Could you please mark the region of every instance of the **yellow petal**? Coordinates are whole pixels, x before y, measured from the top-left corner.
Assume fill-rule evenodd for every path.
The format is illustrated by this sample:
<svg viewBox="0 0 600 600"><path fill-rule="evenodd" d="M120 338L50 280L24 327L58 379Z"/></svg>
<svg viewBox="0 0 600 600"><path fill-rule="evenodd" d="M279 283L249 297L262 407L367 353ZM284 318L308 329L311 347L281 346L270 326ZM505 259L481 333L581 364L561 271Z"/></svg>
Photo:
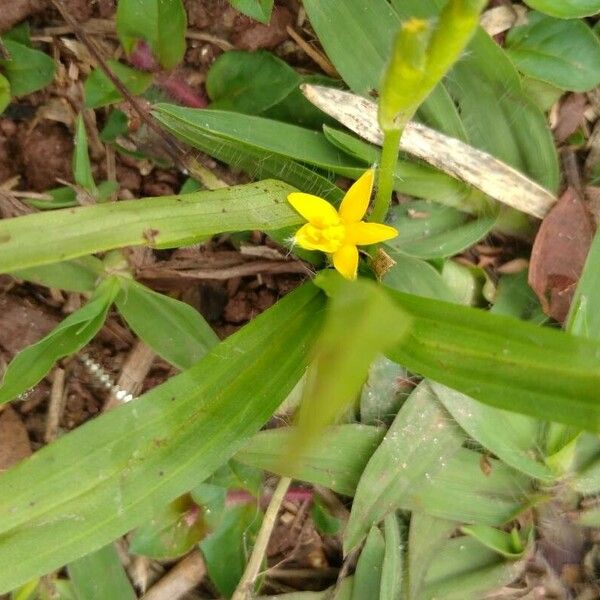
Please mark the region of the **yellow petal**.
<svg viewBox="0 0 600 600"><path fill-rule="evenodd" d="M296 211L310 223L318 227L324 227L337 224L341 221L335 208L325 200L317 196L299 192L295 192L288 195L288 201Z"/></svg>
<svg viewBox="0 0 600 600"><path fill-rule="evenodd" d="M369 205L374 179L375 170L369 169L353 184L346 194L339 208L339 215L345 223L352 223L360 221L364 216Z"/></svg>
<svg viewBox="0 0 600 600"><path fill-rule="evenodd" d="M357 248L353 245L345 245L333 254L333 263L336 270L343 276L348 279L356 279L359 257Z"/></svg>
<svg viewBox="0 0 600 600"><path fill-rule="evenodd" d="M393 227L381 224L375 223L358 222L347 226L346 229L347 233L346 242L351 244L360 245L367 245L376 243L395 238L399 232Z"/></svg>
<svg viewBox="0 0 600 600"><path fill-rule="evenodd" d="M341 246L344 240L346 233L343 225L338 225L322 229L316 227L310 223L307 223L298 230L294 236L294 242L304 249L311 250L317 250L328 253L336 252Z"/></svg>

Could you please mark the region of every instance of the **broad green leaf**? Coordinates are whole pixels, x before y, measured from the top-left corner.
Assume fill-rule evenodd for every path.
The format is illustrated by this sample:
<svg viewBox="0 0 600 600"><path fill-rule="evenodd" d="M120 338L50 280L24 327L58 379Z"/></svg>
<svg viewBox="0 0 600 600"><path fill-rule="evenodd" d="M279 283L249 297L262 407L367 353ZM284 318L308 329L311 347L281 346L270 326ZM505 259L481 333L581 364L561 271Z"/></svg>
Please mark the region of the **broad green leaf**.
<svg viewBox="0 0 600 600"><path fill-rule="evenodd" d="M87 135L82 114L77 117L76 125L75 140L75 145L73 157L73 171L75 182L85 190L94 196L97 194L97 188L92 174L88 148Z"/></svg>
<svg viewBox="0 0 600 600"><path fill-rule="evenodd" d="M357 546L372 526L397 509L407 505L407 495L414 494L417 488L427 488L440 470L445 468L452 456L461 446L463 438L459 430L438 402L433 391L424 381L416 388L403 405L381 444L369 461L358 484L349 521L344 536L344 546L346 553Z"/></svg>
<svg viewBox="0 0 600 600"><path fill-rule="evenodd" d="M256 147L256 148L312 165L321 169L353 177L359 168L361 174L365 169L363 164L341 153L328 142L323 133L261 117L225 111L204 109L193 109L165 104L154 105L154 112L159 120L169 128L184 132L186 139L193 139L195 134L205 134Z"/></svg>
<svg viewBox="0 0 600 600"><path fill-rule="evenodd" d="M269 22L271 16L273 5L273 0L229 0L230 4L237 10L254 19L265 24Z"/></svg>
<svg viewBox="0 0 600 600"><path fill-rule="evenodd" d="M566 475L569 486L582 495L591 495L600 491L600 441L597 436L585 433L577 437L574 443L575 447L572 461L570 467L571 472Z"/></svg>
<svg viewBox="0 0 600 600"><path fill-rule="evenodd" d="M483 289L487 280L487 276L484 270L478 267L469 265L462 264L453 260L444 260L441 270L441 276L443 281L447 288L451 291L453 299L456 303L468 306L479 306L482 302Z"/></svg>
<svg viewBox="0 0 600 600"><path fill-rule="evenodd" d="M4 75L0 74L0 114L3 113L6 108L10 103L11 99L11 90L10 83Z"/></svg>
<svg viewBox="0 0 600 600"><path fill-rule="evenodd" d="M477 541L468 537L459 537L448 540L442 549L438 552L427 573L424 590L419 600L434 600L440 598L447 600L465 600L465 598L484 598L487 594L508 584L518 577L523 571L525 567L525 561L507 561L491 550L486 549Z"/></svg>
<svg viewBox="0 0 600 600"><path fill-rule="evenodd" d="M578 283L571 305L566 327L572 334L590 338L600 339L600 233L595 236L587 257L581 278Z"/></svg>
<svg viewBox="0 0 600 600"><path fill-rule="evenodd" d="M3 43L10 55L10 60L0 59L0 68L10 85L12 96L23 96L46 87L53 79L55 71L55 64L51 57L43 52L33 49L11 39L4 39Z"/></svg>
<svg viewBox="0 0 600 600"><path fill-rule="evenodd" d="M521 71L527 75L549 83L563 89L583 92L591 89L600 83L600 41L591 29L581 20L560 20L534 12L528 14L528 23L512 28L507 35L506 42L507 53Z"/></svg>
<svg viewBox="0 0 600 600"><path fill-rule="evenodd" d="M379 528L374 525L370 530L360 554L355 571L352 600L364 600L368 598L379 598L381 582L381 574L386 546L386 542Z"/></svg>
<svg viewBox="0 0 600 600"><path fill-rule="evenodd" d="M286 63L271 53L263 50L256 52L234 51L226 52L217 58L208 72L206 80L206 90L212 102L211 109L229 110L252 115L257 115L284 100L300 84L300 76Z"/></svg>
<svg viewBox="0 0 600 600"><path fill-rule="evenodd" d="M121 563L118 552L112 543L71 563L67 567L70 579L75 589L78 600L105 600L109 598L124 600L135 600L137 597Z"/></svg>
<svg viewBox="0 0 600 600"><path fill-rule="evenodd" d="M241 449L249 437L257 432L291 391L306 369L311 348L321 324L324 301L314 286L308 284L294 291L219 345L195 366L142 396L79 427L0 476L0 592L5 592L34 577L57 568L102 546L152 518L155 510L190 490Z"/></svg>
<svg viewBox="0 0 600 600"><path fill-rule="evenodd" d="M369 368L367 379L362 389L360 399L360 421L366 425L373 425L390 424L404 400L413 387L406 369L384 357L380 356L374 360Z"/></svg>
<svg viewBox="0 0 600 600"><path fill-rule="evenodd" d="M307 167L293 160L256 146L254 140L244 144L236 138L230 139L219 134L215 135L209 130L191 124L185 120L177 118L166 112L171 109L171 105L160 105L157 109L155 116L167 130L190 145L234 167L242 170L254 179L275 178L286 182L302 190L325 198L334 202L339 202L343 196L343 192L329 180ZM231 114L221 110L221 121L226 121L226 115ZM238 114L236 118L244 117ZM314 148L309 145L309 150Z"/></svg>
<svg viewBox="0 0 600 600"><path fill-rule="evenodd" d="M558 159L553 139L544 114L524 94L518 73L508 56L486 33L480 30L472 40L463 59L457 63L446 80L446 85L459 107L467 133L469 144L488 152L524 173L551 191L557 191L559 179Z"/></svg>
<svg viewBox="0 0 600 600"><path fill-rule="evenodd" d="M390 212L390 224L398 230L399 235L385 244L400 252L423 259L443 258L456 255L475 244L490 232L496 220L494 215L473 220L466 214L452 208L434 203L422 201L416 201L394 206Z"/></svg>
<svg viewBox="0 0 600 600"><path fill-rule="evenodd" d="M180 369L189 368L207 353L211 349L218 344L219 339L205 320L194 308L183 302L155 292L131 279L120 278L121 291L115 300L118 310L132 330L158 354Z"/></svg>
<svg viewBox="0 0 600 600"><path fill-rule="evenodd" d="M527 5L534 9L552 16L560 18L569 19L594 15L596 13L600 12L600 0L524 0Z"/></svg>
<svg viewBox="0 0 600 600"><path fill-rule="evenodd" d="M526 270L515 274L506 274L501 276L497 286L496 294L493 305L490 310L493 314L497 314L509 316L541 325L547 321L548 317L544 314L538 299L534 292L528 284L528 275Z"/></svg>
<svg viewBox="0 0 600 600"><path fill-rule="evenodd" d="M553 479L553 473L543 462L541 443L543 423L537 419L488 406L476 401L461 393L431 381L431 386L438 399L455 420L468 434L485 448L514 468L532 477L548 481Z"/></svg>
<svg viewBox="0 0 600 600"><path fill-rule="evenodd" d="M99 108L122 100L122 96L105 74L99 69L95 69L90 73L85 82L84 86L85 106L88 108ZM111 59L106 62L113 73L125 86L133 95L139 95L146 91L152 82L152 74L139 71L117 61Z"/></svg>
<svg viewBox="0 0 600 600"><path fill-rule="evenodd" d="M231 597L242 575L255 538L262 520L262 514L258 506L253 504L242 504L228 509L225 513L223 519L214 532L202 541L200 545L209 576L221 595L227 598Z"/></svg>
<svg viewBox="0 0 600 600"><path fill-rule="evenodd" d="M126 246L146 245L159 248L187 245L219 233L257 229L271 231L302 223L302 218L286 203L286 197L294 189L278 181L264 181L257 183L189 194L101 204L29 215L0 221L0 272L42 265ZM44 230L44 237L38 234Z"/></svg>
<svg viewBox="0 0 600 600"><path fill-rule="evenodd" d="M597 401L597 390L600 383L600 370L598 363L600 344L551 329L545 329L507 317L490 314L480 310L400 293L385 288L387 292L397 302L404 315L408 314L411 324L402 342L387 353L388 357L411 370L463 393L485 404L547 420L557 421L593 431L600 430L600 411Z"/></svg>
<svg viewBox="0 0 600 600"><path fill-rule="evenodd" d="M104 323L108 311L118 291L118 282L112 277L102 282L95 291L89 302L66 318L51 332L41 340L27 347L17 354L8 366L0 387L0 403L8 402L40 381L51 369L58 360L76 352L88 343L100 329Z"/></svg>
<svg viewBox="0 0 600 600"><path fill-rule="evenodd" d="M404 590L406 583L404 579L404 551L403 528L396 513L391 513L386 516L384 520L385 549L381 573L381 577L380 600L401 600L405 593Z"/></svg>
<svg viewBox="0 0 600 600"><path fill-rule="evenodd" d="M331 427L311 445L301 448L292 471L288 471L281 458L296 434L292 428L279 428L261 432L250 439L245 447L236 455L236 459L240 462L284 476L325 486L340 494L352 496L362 473L371 456L383 438L384 432L379 428L356 424Z"/></svg>
<svg viewBox="0 0 600 600"><path fill-rule="evenodd" d="M541 110L545 112L549 110L560 98L565 92L561 89L544 81L529 77L522 77L522 84L524 92L531 101Z"/></svg>
<svg viewBox="0 0 600 600"><path fill-rule="evenodd" d="M119 0L117 7L116 21L117 33L121 42L127 53L131 54L139 40L145 40L149 45L154 55L162 67L168 70L172 69L180 63L184 57L186 46L185 35L187 24L187 19L185 10L182 0Z"/></svg>
<svg viewBox="0 0 600 600"><path fill-rule="evenodd" d="M507 558L514 559L522 557L525 550L525 546L520 539L515 529L510 533L485 525L477 524L461 527L461 531L466 534L471 536L488 548Z"/></svg>
<svg viewBox="0 0 600 600"><path fill-rule="evenodd" d="M516 515L532 493L532 482L528 477L510 468L500 461L485 457L476 452L462 448L453 456L448 458L444 468L438 471L427 486L413 486L408 490L400 508L404 510L419 510L438 517L463 522L480 522L492 525L500 525ZM338 493L350 496L354 495L359 480L367 464L385 434L381 429L356 424L328 428L313 444L301 449L300 457L290 470L281 459L296 434L289 428L271 430L259 433L251 439L247 447L235 457L239 460L275 473L311 483L326 486ZM485 474L482 469L483 458L489 466Z"/></svg>
<svg viewBox="0 0 600 600"><path fill-rule="evenodd" d="M383 277L383 283L394 290L415 295L442 300L449 302L457 302L457 297L448 286L439 272L430 264L423 260L397 252L388 250L389 256L394 260L395 264Z"/></svg>
<svg viewBox="0 0 600 600"><path fill-rule="evenodd" d="M419 511L415 511L411 513L408 541L408 558L409 590L407 596L409 600L418 600L421 596L421 591L427 571L440 549L456 528L456 523L436 518Z"/></svg>
<svg viewBox="0 0 600 600"><path fill-rule="evenodd" d="M207 533L207 527L203 518L202 509L192 501L189 495L184 495L158 510L151 520L135 530L130 538L129 552L158 560L171 560L183 555L192 549Z"/></svg>
<svg viewBox="0 0 600 600"><path fill-rule="evenodd" d="M83 257L68 261L54 263L38 267L32 267L11 272L12 276L52 288L77 292L90 292L94 290L98 282L99 276L103 273L104 269L101 261L92 256L83 256Z"/></svg>

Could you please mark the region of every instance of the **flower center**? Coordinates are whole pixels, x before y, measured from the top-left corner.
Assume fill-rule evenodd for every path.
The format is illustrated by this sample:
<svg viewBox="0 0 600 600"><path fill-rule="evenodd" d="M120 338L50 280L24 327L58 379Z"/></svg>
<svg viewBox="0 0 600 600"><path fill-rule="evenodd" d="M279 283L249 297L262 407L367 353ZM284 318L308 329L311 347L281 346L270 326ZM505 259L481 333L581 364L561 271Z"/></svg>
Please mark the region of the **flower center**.
<svg viewBox="0 0 600 600"><path fill-rule="evenodd" d="M307 241L317 249L329 253L336 252L342 246L346 236L346 228L342 223L332 224L327 224L321 227L317 226L312 222L306 229L305 234Z"/></svg>

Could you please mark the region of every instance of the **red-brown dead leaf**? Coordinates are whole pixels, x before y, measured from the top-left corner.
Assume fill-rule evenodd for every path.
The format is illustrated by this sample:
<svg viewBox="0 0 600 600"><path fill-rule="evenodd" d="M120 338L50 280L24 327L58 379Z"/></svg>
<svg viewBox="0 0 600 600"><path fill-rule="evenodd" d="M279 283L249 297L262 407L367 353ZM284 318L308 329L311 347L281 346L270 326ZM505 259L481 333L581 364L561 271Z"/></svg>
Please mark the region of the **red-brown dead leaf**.
<svg viewBox="0 0 600 600"><path fill-rule="evenodd" d="M529 274L529 284L537 295L545 313L562 323L566 317L594 235L594 225L590 214L585 204L580 200L572 189L568 188L543 221L535 240L532 251Z"/></svg>
<svg viewBox="0 0 600 600"><path fill-rule="evenodd" d="M587 107L587 97L583 94L574 93L567 96L560 106L558 113L557 122L554 131L554 135L557 142L562 143L577 130L584 120L584 114Z"/></svg>
<svg viewBox="0 0 600 600"><path fill-rule="evenodd" d="M6 470L23 459L31 455L32 451L27 431L19 415L8 405L0 414L0 471Z"/></svg>

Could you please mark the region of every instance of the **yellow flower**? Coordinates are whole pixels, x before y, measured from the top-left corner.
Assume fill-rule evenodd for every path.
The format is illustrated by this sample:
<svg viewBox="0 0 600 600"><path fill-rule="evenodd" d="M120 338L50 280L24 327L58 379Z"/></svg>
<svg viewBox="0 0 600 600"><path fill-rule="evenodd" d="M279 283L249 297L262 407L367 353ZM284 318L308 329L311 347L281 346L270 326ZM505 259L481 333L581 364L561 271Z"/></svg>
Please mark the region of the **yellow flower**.
<svg viewBox="0 0 600 600"><path fill-rule="evenodd" d="M374 180L374 169L369 169L349 189L337 210L325 200L317 196L297 192L289 194L288 200L295 210L309 222L295 233L294 242L304 249L322 251L332 255L334 268L348 279L356 279L359 258L357 246L368 245L394 238L399 234L395 228L382 224L362 222L362 220L368 208Z"/></svg>

